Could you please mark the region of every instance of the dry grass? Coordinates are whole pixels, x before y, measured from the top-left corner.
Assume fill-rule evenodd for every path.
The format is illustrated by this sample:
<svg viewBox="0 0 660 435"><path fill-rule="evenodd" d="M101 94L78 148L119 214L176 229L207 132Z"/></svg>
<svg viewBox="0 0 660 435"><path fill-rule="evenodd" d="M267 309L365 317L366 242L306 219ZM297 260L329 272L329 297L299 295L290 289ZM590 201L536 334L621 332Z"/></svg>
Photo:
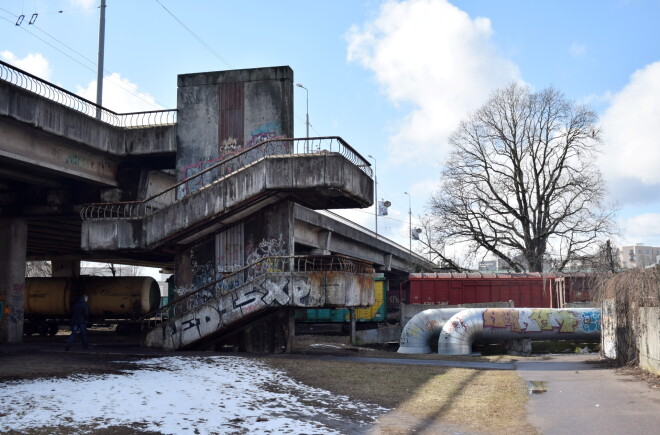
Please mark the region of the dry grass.
<svg viewBox="0 0 660 435"><path fill-rule="evenodd" d="M535 428L526 422L527 387L514 371L498 371L383 364L374 364L296 359L264 358L267 364L285 371L288 375L301 382L358 400L377 404L394 410L381 418L379 424L374 433L444 433L437 428L454 429L460 428L474 432L535 434Z"/></svg>

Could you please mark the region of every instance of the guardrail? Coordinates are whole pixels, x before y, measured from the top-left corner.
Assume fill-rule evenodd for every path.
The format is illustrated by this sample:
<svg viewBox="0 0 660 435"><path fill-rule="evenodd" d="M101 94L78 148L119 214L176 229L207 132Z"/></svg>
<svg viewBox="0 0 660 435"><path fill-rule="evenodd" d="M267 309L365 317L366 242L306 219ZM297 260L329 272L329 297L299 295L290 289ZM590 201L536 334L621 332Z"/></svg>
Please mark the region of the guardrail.
<svg viewBox="0 0 660 435"><path fill-rule="evenodd" d="M358 274L371 274L375 272L371 265L363 261L339 255L330 256L275 256L265 257L254 263L222 276L218 279L177 298L166 305L150 312L139 318L143 323L143 330L151 329L163 322L181 315L220 297L226 295L266 274L301 272L340 272Z"/></svg>
<svg viewBox="0 0 660 435"><path fill-rule="evenodd" d="M135 201L111 203L94 203L85 205L81 210L80 214L82 220L126 219L141 219L195 191L202 189L265 157L289 155L316 155L326 153L339 153L357 166L370 177L373 177L370 163L341 138L334 137L271 139L260 143L237 153L213 165L159 193L142 201Z"/></svg>
<svg viewBox="0 0 660 435"><path fill-rule="evenodd" d="M7 63L0 60L0 80L4 81L74 110L113 126L123 128L136 128L172 125L176 124L177 111L173 109L125 113L117 113L92 102Z"/></svg>

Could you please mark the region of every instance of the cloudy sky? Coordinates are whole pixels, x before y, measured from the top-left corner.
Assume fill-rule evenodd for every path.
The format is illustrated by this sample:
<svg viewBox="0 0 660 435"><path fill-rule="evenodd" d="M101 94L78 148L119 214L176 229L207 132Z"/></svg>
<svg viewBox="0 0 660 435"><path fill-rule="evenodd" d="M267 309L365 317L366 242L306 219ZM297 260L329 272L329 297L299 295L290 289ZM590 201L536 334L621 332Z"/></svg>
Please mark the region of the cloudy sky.
<svg viewBox="0 0 660 435"><path fill-rule="evenodd" d="M620 244L642 242L660 247L660 153L655 132L660 116L660 77L660 3L656 0L563 0L524 2L513 0L412 0L402 1L356 0L313 1L297 0L186 1L162 0L107 0L104 105L119 112L176 107L176 76L181 73L285 65L292 66L296 80L309 89L311 135L340 135L364 155L376 158L378 174L378 196L392 202L388 218L378 219L379 233L407 244L408 206L410 201L413 217L424 213L428 198L439 181L439 174L447 149L447 136L468 113L483 104L491 91L515 80L539 89L554 85L573 101L589 104L600 116L605 138L600 163L608 183L611 203L619 204ZM99 1L33 0L5 0L0 3L0 58L91 99L95 97L98 42ZM295 87L296 137L305 136L305 91ZM362 225L374 229L373 209L351 211L348 215ZM28 24L34 13L38 13L33 25ZM20 15L26 16L21 25L16 25Z"/></svg>

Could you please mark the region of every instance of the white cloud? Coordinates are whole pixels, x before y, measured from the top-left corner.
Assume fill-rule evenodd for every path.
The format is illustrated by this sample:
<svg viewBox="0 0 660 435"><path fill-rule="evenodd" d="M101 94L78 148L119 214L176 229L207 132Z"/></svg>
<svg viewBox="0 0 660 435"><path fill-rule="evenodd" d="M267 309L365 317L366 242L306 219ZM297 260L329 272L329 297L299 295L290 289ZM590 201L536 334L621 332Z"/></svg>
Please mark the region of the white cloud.
<svg viewBox="0 0 660 435"><path fill-rule="evenodd" d="M99 6L100 2L97 0L69 0L68 4L69 3L71 7L84 9L91 8Z"/></svg>
<svg viewBox="0 0 660 435"><path fill-rule="evenodd" d="M646 213L634 216L627 219L623 220L622 225L627 240L631 243L643 242L646 244L657 246L660 241L660 213Z"/></svg>
<svg viewBox="0 0 660 435"><path fill-rule="evenodd" d="M154 98L148 94L140 92L137 85L122 77L118 73L114 73L109 76L104 77L103 84L103 95L102 106L113 111L121 113L158 110L163 108L156 103ZM96 101L97 80L90 82L86 88L78 87L77 94L93 102Z"/></svg>
<svg viewBox="0 0 660 435"><path fill-rule="evenodd" d="M31 53L21 59L19 58L13 53L9 51L0 51L0 56L4 61L45 80L50 80L51 69L46 58L42 55L38 53Z"/></svg>
<svg viewBox="0 0 660 435"><path fill-rule="evenodd" d="M656 62L637 71L632 75L629 83L619 92L612 97L611 104L602 117L605 145L604 153L601 161L604 171L611 183L622 178L636 179L645 184L653 184L660 183L660 147L658 143L657 125L660 118L660 62Z"/></svg>
<svg viewBox="0 0 660 435"><path fill-rule="evenodd" d="M572 56L577 58L582 57L586 54L586 46L583 44L577 42L573 42L570 47L569 51Z"/></svg>
<svg viewBox="0 0 660 435"><path fill-rule="evenodd" d="M348 35L348 59L359 63L373 72L383 91L395 105L411 105L412 110L400 123L389 143L391 161L414 163L442 160L446 153L446 139L461 119L484 103L491 91L510 82L519 80L519 72L516 65L499 55L491 39L493 31L487 18L473 18L445 0L410 0L401 2L390 0L382 5L378 16L372 21L351 29Z"/></svg>

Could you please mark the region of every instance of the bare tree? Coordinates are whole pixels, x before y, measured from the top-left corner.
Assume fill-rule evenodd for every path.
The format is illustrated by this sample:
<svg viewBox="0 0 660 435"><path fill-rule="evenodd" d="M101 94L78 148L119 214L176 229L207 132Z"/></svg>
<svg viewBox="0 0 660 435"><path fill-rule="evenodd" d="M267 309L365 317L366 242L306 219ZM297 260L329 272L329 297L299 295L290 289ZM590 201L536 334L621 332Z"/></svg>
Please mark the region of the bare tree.
<svg viewBox="0 0 660 435"><path fill-rule="evenodd" d="M606 242L599 244L595 252L591 254L577 257L573 263L576 266L572 266L571 269L598 273L606 273L610 274L619 272L623 269L621 263L619 255L619 249L608 240Z"/></svg>
<svg viewBox="0 0 660 435"><path fill-rule="evenodd" d="M51 277L52 273L52 269L50 261L30 261L26 263L26 268L25 277Z"/></svg>
<svg viewBox="0 0 660 435"><path fill-rule="evenodd" d="M568 102L559 91L549 88L536 93L521 84L513 84L494 92L484 106L460 124L449 140L451 151L442 174L441 187L433 196L429 204L438 236L446 243L466 243L472 253L488 251L508 263L514 271L543 271L544 260L550 258L558 259L557 269L562 270L570 260L591 250L613 231L613 211L604 208L605 184L595 163L600 141L596 114L585 107Z"/></svg>
<svg viewBox="0 0 660 435"><path fill-rule="evenodd" d="M417 250L420 254L428 257L430 261L438 265L440 269L446 269L460 272L464 270L454 259L448 257L445 252L445 241L439 235L435 228L433 216L426 215L418 218L421 231L418 236L418 240L419 244Z"/></svg>

